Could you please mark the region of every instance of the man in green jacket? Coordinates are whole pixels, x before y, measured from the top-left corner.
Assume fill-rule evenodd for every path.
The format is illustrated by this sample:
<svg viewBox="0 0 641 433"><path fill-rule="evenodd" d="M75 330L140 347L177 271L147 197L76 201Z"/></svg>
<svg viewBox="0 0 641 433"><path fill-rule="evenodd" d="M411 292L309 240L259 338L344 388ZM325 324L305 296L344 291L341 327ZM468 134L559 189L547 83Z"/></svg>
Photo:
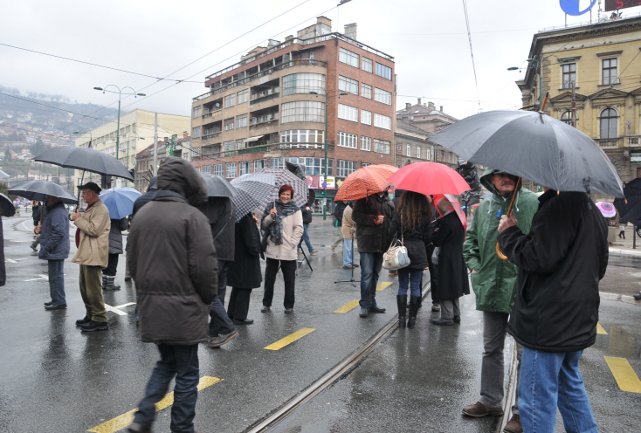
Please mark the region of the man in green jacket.
<svg viewBox="0 0 641 433"><path fill-rule="evenodd" d="M483 331L484 349L482 361L480 401L463 407L463 414L470 417L500 416L503 414L502 403L504 395L504 357L503 353L506 328L515 293L517 278L517 267L508 262L500 260L496 253L496 247L498 234L497 229L501 216L506 214L513 194L518 194L512 212L518 222L518 226L523 233L528 233L539 203L536 195L523 187L516 192L517 176L497 170L487 169L481 177L481 183L490 191L491 196L480 203L468 230L464 247L464 256L468 267L471 271L471 282L476 298L476 309L483 312ZM504 431L511 433L522 433L516 404L512 409L513 414Z"/></svg>

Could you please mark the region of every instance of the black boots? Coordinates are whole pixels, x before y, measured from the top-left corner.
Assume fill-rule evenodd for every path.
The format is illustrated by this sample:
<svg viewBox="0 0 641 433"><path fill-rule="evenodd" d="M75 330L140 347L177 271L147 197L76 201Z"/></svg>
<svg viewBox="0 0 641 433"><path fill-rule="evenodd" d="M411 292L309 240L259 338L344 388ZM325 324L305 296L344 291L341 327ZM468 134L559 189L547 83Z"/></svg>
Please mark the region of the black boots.
<svg viewBox="0 0 641 433"><path fill-rule="evenodd" d="M406 323L407 297L406 295L403 296L397 295L398 321L399 319L399 328L404 328L406 327Z"/></svg>
<svg viewBox="0 0 641 433"><path fill-rule="evenodd" d="M409 312L409 318L407 323L407 327L411 329L414 328L416 322L417 314L419 306L419 297L412 297L414 296L410 297Z"/></svg>

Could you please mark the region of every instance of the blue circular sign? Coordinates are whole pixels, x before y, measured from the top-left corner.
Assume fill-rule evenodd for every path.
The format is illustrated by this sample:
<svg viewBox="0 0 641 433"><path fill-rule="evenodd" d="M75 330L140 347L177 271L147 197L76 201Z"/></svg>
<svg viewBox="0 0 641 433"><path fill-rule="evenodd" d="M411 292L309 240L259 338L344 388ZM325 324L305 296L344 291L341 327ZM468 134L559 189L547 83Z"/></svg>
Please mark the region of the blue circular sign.
<svg viewBox="0 0 641 433"><path fill-rule="evenodd" d="M584 14L592 9L597 2L597 0L590 0L590 4L582 10L580 9L582 0L560 0L560 5L562 9L566 14L574 16L578 16ZM582 1L585 3L585 0Z"/></svg>

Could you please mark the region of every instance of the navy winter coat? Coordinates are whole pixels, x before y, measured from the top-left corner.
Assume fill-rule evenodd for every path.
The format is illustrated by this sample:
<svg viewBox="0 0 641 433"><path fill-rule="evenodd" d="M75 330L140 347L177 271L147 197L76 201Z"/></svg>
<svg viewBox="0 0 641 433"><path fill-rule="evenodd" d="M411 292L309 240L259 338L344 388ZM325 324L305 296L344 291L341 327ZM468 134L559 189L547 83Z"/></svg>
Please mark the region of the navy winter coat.
<svg viewBox="0 0 641 433"><path fill-rule="evenodd" d="M69 227L69 216L63 203L59 202L51 207L47 206L47 210L41 227L39 258L47 260L63 260L67 258L70 250Z"/></svg>

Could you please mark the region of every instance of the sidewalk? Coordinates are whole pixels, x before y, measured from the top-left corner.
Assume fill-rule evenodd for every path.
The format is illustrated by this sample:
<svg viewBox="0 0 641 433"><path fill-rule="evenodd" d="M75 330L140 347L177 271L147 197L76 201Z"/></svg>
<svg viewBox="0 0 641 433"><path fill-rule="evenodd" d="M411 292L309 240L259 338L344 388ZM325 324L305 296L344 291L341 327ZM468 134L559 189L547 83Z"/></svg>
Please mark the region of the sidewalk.
<svg viewBox="0 0 641 433"><path fill-rule="evenodd" d="M641 257L641 238L635 236L633 225L627 224L625 235L625 239L621 239L617 236L619 232L618 228L615 229L615 239L613 243L610 243L610 253L617 255L636 256ZM636 248L632 247L636 246Z"/></svg>

